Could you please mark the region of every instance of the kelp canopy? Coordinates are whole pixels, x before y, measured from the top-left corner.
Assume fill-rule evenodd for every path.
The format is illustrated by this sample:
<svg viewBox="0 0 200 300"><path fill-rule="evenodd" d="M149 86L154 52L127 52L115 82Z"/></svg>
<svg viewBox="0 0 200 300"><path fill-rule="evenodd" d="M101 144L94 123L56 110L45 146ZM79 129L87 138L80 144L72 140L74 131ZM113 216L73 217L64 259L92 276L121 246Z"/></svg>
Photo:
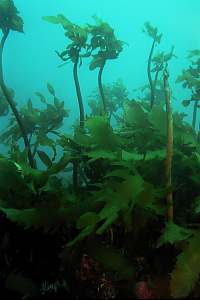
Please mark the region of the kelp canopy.
<svg viewBox="0 0 200 300"><path fill-rule="evenodd" d="M46 93L37 92L21 107L12 89L7 87L3 77L3 49L10 31L23 32L23 21L12 0L0 0L0 26L2 30L0 81L0 117L8 116L8 125L0 136L0 142L8 147L8 153L0 156L0 287L1 295L9 296L17 299L80 299L84 297L91 299L155 299L199 297L200 247L199 215L200 211L200 155L199 132L196 132L196 119L198 111L200 67L200 50L191 50L189 56L190 64L177 79L177 83L182 83L184 88L191 90L191 99L180 99L185 107L195 102L192 125L185 121L186 114L172 111L173 92L170 86L170 66L173 62L175 46L168 52L161 50L154 54L156 47L161 47L161 33L147 21L144 26L144 31L152 40L147 66L147 77L149 82L141 89L142 97L130 98L130 93L121 78L110 84L103 84L102 75L105 65L114 59L120 59L125 43L118 39L113 28L106 22L95 16L95 24L77 25L63 15L42 17L44 20L62 27L66 38L63 52L55 51L58 58L73 65L73 77L79 111L79 123L74 125L73 132L62 124L70 115L65 99L61 99L59 93L50 82L46 84ZM86 62L89 67L88 71L98 68L97 88L88 100L90 110L86 112L85 106L86 100L82 95L83 86L79 76L79 68ZM41 105L37 107L35 99L39 100Z"/></svg>

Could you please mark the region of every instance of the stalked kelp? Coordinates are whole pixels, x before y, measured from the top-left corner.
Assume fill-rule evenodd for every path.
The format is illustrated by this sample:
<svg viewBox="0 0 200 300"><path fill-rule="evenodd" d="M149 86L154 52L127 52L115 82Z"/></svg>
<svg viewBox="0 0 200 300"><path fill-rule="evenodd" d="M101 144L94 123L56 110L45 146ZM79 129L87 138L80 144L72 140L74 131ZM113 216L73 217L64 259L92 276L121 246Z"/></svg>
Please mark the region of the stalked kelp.
<svg viewBox="0 0 200 300"><path fill-rule="evenodd" d="M79 108L79 112L80 128L84 128L84 108L78 76L78 66L81 66L83 58L90 56L90 52L88 52L87 37L88 39L88 31L87 27L81 27L73 23L66 18L62 14L57 16L43 17L44 20L54 24L58 24L62 25L62 26L65 31L65 35L71 42L67 47L66 45L66 50L60 53L57 50L56 52L60 58L64 61L70 60L74 64L73 70L73 74L75 85L78 102ZM84 48L85 52L83 55L81 52Z"/></svg>
<svg viewBox="0 0 200 300"><path fill-rule="evenodd" d="M4 0L0 2L0 27L2 31L3 34L0 45L0 85L5 98L9 105L16 119L21 132L28 155L29 162L31 167L34 167L34 162L29 141L27 135L27 133L25 128L21 117L13 100L12 94L11 94L4 81L3 70L3 52L4 46L10 32L11 31L23 32L23 22L22 18L18 15L18 11L14 5L14 2L11 0Z"/></svg>
<svg viewBox="0 0 200 300"><path fill-rule="evenodd" d="M4 116L8 115L9 111L9 106L10 108L9 104L6 99L1 89L0 96L0 100L1 98L0 105L0 116ZM10 89L10 93L12 94L12 97L14 97L14 91Z"/></svg>
<svg viewBox="0 0 200 300"><path fill-rule="evenodd" d="M124 104L128 98L128 91L126 87L121 79L119 79L111 84L103 85L104 93L107 100L107 112L109 119L109 121L112 117L117 121L121 120L120 119L120 115L119 114L124 107ZM91 110L91 115L93 116L97 115L101 115L102 109L102 100L98 90L94 90L94 91L89 98L89 99L88 103Z"/></svg>
<svg viewBox="0 0 200 300"><path fill-rule="evenodd" d="M166 108L167 124L167 144L166 165L166 187L167 193L166 197L167 201L167 217L168 221L173 221L174 208L173 207L173 202L172 181L172 172L173 152L173 141L174 137L173 132L173 117L171 105L171 96L169 84L169 74L167 69L167 65L165 65L165 68L163 74L163 78L165 97Z"/></svg>
<svg viewBox="0 0 200 300"><path fill-rule="evenodd" d="M174 54L174 47L173 45L170 52L163 52L165 51L157 52L152 58L152 67L153 67L151 71L155 73L154 87L156 91L156 88L157 82L159 78L159 74L164 70L166 64L174 57L177 57Z"/></svg>
<svg viewBox="0 0 200 300"><path fill-rule="evenodd" d="M9 148L8 154L0 157L0 292L15 298L38 299L80 299L84 298L97 299L145 298L144 294L156 299L193 297L198 292L200 268L199 240L200 192L200 151L196 133L190 124L185 121L185 114L173 111L171 107L173 93L170 89L172 77L168 63L173 56L173 47L169 53L160 52L150 57L150 72L155 74L151 106L147 101L149 97L131 99L123 82L119 80L103 87L106 103L102 102L102 93L95 94L90 103L91 113L88 117L84 117L77 74L83 58L92 56L91 66L99 68L100 80L103 68L108 59L117 58L122 49L123 43L115 39L114 32L107 23L97 19L97 24L80 27L61 15L55 17L45 17L45 20L62 25L70 42L64 51L57 54L64 60L74 63L74 75L80 111L79 125L71 135L66 128L62 128L63 120L70 114L52 85L47 82L47 95L37 92L35 96L41 102L39 107L35 105L33 96L17 111L23 123L37 168L33 169L27 164L26 153L20 146L21 131L15 118L11 117L8 126L1 135L1 142L6 143ZM146 24L147 33L153 38L153 50L160 37L158 30ZM195 66L191 70L196 79L192 83L192 92L198 92L199 77ZM69 172L71 163L75 165L76 174ZM2 115L7 114L7 107L2 104ZM0 6L6 1L0 1Z"/></svg>
<svg viewBox="0 0 200 300"><path fill-rule="evenodd" d="M78 66L81 66L83 58L91 55L87 42L88 36L88 30L87 26L81 27L73 23L66 18L62 15L58 15L57 17L49 16L51 17L43 17L43 19L49 22L54 24L58 24L62 25L62 26L65 31L65 35L71 42L67 47L66 45L66 50L60 53L57 50L56 52L60 58L64 61L70 60L73 64L73 75L76 91L77 98L79 107L79 114L80 130L84 130L84 121L85 119L84 106L80 86L78 75ZM73 162L73 176L74 188L77 189L78 183L78 171L79 167L76 158ZM84 49L84 55L82 52ZM75 148L75 153L77 150Z"/></svg>
<svg viewBox="0 0 200 300"><path fill-rule="evenodd" d="M69 112L64 107L64 101L61 101L57 96L55 91L53 87L48 82L47 87L50 94L53 99L53 103L49 103L45 96L39 92L36 92L36 95L40 100L42 104L41 108L34 107L32 99L28 99L27 103L18 111L23 122L32 152L32 156L35 161L35 167L37 164L35 158L36 154L38 154L43 163L48 167L50 167L56 158L57 152L57 143L55 137L60 136L58 131L61 127L63 123L64 118L67 117ZM21 132L15 120L15 118L11 118L10 122L7 129L0 135L1 142L5 143L10 145L10 158L16 161L24 163L26 160L26 152L23 151L21 152L17 143L21 137ZM43 147L47 147L54 153L51 159L42 149ZM43 105L45 109L41 109Z"/></svg>
<svg viewBox="0 0 200 300"><path fill-rule="evenodd" d="M194 102L193 113L192 122L192 126L195 130L196 129L196 125L197 113L199 107L198 103L200 99L200 84L199 80L200 74L200 50L196 49L197 50L191 50L188 56L191 62L189 67L188 68L183 70L181 75L177 78L176 82L178 83L182 83L182 87L190 89L191 93L191 99L189 100L183 100L182 104L186 107L191 103Z"/></svg>
<svg viewBox="0 0 200 300"><path fill-rule="evenodd" d="M109 24L103 21L95 15L94 19L96 23L95 25L89 25L89 31L91 35L91 39L89 47L92 51L92 56L93 58L89 66L90 70L95 70L93 69L99 68L98 77L98 82L99 92L102 100L103 106L103 112L107 114L108 110L107 103L108 99L106 99L102 83L102 77L103 71L107 61L111 59L116 59L122 51L124 43L116 38L114 31Z"/></svg>
<svg viewBox="0 0 200 300"><path fill-rule="evenodd" d="M162 72L164 69L166 64L174 57L176 57L174 54L174 47L173 45L170 52L168 52L160 51L154 54L156 46L160 44L162 36L162 34L158 34L158 28L154 27L148 22L146 22L144 26L144 28L143 32L153 39L153 41L148 60L147 70L148 80L149 80L150 96L149 100L150 102L150 107L152 108L156 101L157 102L162 97L164 97L164 93L160 92L160 87L158 87L158 85L162 85L162 79L158 76L163 73ZM141 89L145 90L149 86L145 86ZM154 73L154 77L153 79L153 75ZM162 98L160 102L162 102Z"/></svg>
<svg viewBox="0 0 200 300"><path fill-rule="evenodd" d="M155 78L153 81L151 73L152 63L152 59L155 47L156 47L156 45L160 43L162 36L162 34L158 34L158 30L157 28L152 26L149 22L144 23L144 27L143 32L145 33L153 39L152 45L151 48L149 55L148 62L147 71L149 83L150 84L151 94L150 104L151 108L153 107L155 99L155 83L157 80L157 76L158 72L156 72ZM159 71L159 66L158 69Z"/></svg>

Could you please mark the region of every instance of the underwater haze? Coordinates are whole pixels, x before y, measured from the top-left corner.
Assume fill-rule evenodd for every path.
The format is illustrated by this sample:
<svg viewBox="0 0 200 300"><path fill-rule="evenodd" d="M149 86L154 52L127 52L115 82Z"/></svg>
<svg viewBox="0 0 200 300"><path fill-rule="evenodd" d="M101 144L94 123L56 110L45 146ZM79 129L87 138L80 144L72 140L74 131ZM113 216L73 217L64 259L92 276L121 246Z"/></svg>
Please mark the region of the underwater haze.
<svg viewBox="0 0 200 300"><path fill-rule="evenodd" d="M178 58L173 60L169 63L170 75L170 82L173 88L173 95L178 101L173 100L173 108L182 110L181 101L190 94L174 83L176 78L187 64L186 56L188 50L200 48L199 30L200 26L200 2L196 0L169 1L149 0L134 1L130 0L107 0L97 1L87 0L83 1L79 0L70 1L66 0L15 0L16 4L24 21L24 34L11 33L6 46L5 57L5 77L7 84L15 90L17 103L23 103L37 91L46 92L46 82L51 82L71 111L71 117L74 118L78 112L76 96L72 75L72 66L68 64L62 68L57 68L61 63L54 50L62 51L67 43L61 26L53 26L42 20L42 16L47 16L63 14L71 21L80 25L93 22L92 16L96 15L110 24L115 31L117 37L128 44L116 61L108 61L103 77L104 83L111 83L120 77L129 90L131 96L135 95L133 91L148 82L146 67L151 41L142 32L145 22L149 21L152 25L156 26L163 35L161 49L168 52L173 44L175 48L175 53ZM80 69L79 74L84 102L86 106L88 98L97 85L97 71L89 72L87 60ZM188 108L189 113L191 108Z"/></svg>
<svg viewBox="0 0 200 300"><path fill-rule="evenodd" d="M200 299L200 46L200 0L70 0L0 0L0 291L1 299L53 300L80 299L97 300L120 299Z"/></svg>

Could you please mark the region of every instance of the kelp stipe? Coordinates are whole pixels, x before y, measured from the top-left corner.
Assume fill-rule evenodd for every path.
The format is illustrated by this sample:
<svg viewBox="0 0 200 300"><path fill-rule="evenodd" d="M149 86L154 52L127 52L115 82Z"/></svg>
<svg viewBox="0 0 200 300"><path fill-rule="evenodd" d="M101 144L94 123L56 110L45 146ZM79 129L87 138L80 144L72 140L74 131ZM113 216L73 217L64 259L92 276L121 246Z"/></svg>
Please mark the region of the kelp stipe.
<svg viewBox="0 0 200 300"><path fill-rule="evenodd" d="M197 112L198 112L200 96L200 86L199 82L200 70L199 72L200 66L200 50L197 49L189 51L189 55L186 57L190 60L190 64L188 68L183 70L181 76L180 74L176 80L176 83L182 83L182 86L191 90L191 99L189 100L183 100L182 102L183 106L187 107L188 106L192 103L194 103L193 109L192 124L193 129L195 130L196 128Z"/></svg>
<svg viewBox="0 0 200 300"><path fill-rule="evenodd" d="M73 75L78 103L79 109L79 117L80 131L84 130L84 122L85 117L83 101L81 91L78 75L78 66L81 66L83 57L89 57L90 53L89 48L87 44L88 36L88 31L87 27L81 27L73 23L66 18L62 15L58 15L57 17L49 16L43 17L43 20L47 21L54 24L58 24L62 25L62 26L65 31L65 35L71 42L64 51L60 53L56 51L57 55L64 61L70 60L73 64ZM78 187L78 171L79 167L76 158L73 163L73 184L76 191ZM82 50L86 51L83 55Z"/></svg>
<svg viewBox="0 0 200 300"><path fill-rule="evenodd" d="M105 97L107 100L107 112L109 122L112 118L118 123L122 122L122 118L121 114L124 110L124 104L127 100L128 98L129 92L122 79L119 79L112 83L113 84L108 84L103 86ZM91 95L89 97L88 102L91 112L91 116L100 115L101 115L102 109L102 100L100 95L98 89L95 89Z"/></svg>
<svg viewBox="0 0 200 300"><path fill-rule="evenodd" d="M1 40L0 47L0 85L5 97L5 98L9 104L12 111L16 119L18 124L21 131L25 146L27 150L29 163L31 167L35 166L33 157L31 151L31 149L29 141L25 127L22 120L21 116L18 111L11 95L4 81L3 70L3 51L5 43L11 30L19 32L23 32L23 20L18 15L18 11L14 5L13 1L11 0L3 0L5 1L1 1L0 6L0 27L3 33L3 36Z"/></svg>
<svg viewBox="0 0 200 300"><path fill-rule="evenodd" d="M156 299L169 298L180 298L193 296L197 286L200 272L199 236L200 190L200 152L195 131L185 120L185 114L171 110L170 104L173 95L169 88L169 76L167 63L173 56L173 46L169 53L160 52L152 56L151 63L155 88L153 108L150 104L151 97L140 98L136 95L134 99L130 98L123 82L119 81L103 86L108 113L103 113L102 97L94 95L91 105L91 115L84 119L84 128L79 124L73 134L61 131L62 122L68 114L63 101L59 99L53 85L46 83L50 99L39 92L35 93L41 102L39 108L34 106L33 100L29 99L20 110L33 151L34 160L42 161L44 170L34 169L28 166L23 154L19 150L19 140L21 133L15 119L11 118L9 126L1 136L1 140L10 145L10 151L6 157L0 156L0 237L1 285L21 298L32 298L45 297L54 292L55 299L60 299L59 289L62 288L64 298L82 299L84 295L94 299L126 298L133 299L138 296L148 296ZM81 29L60 15L56 17L46 17L53 23L60 23L73 32L70 38L79 40L83 33L83 43L85 35ZM78 164L78 178L75 189L71 181L71 164ZM91 35L88 28L87 46L81 54L86 58L96 54L89 49ZM62 151L63 156L57 160L57 147ZM68 60L68 52L57 54ZM109 116L115 117L117 122L109 122ZM70 59L78 53L72 51ZM82 64L83 56L78 61ZM69 50L75 50L70 45Z"/></svg>
<svg viewBox="0 0 200 300"><path fill-rule="evenodd" d="M89 31L91 35L91 38L89 47L92 51L92 56L93 58L89 66L90 70L95 70L93 69L99 68L98 77L98 82L99 92L102 100L103 106L103 113L106 114L108 113L108 109L107 104L108 99L106 99L103 87L102 80L102 75L107 61L111 59L117 59L120 53L122 52L124 43L123 41L117 39L113 30L108 23L105 22L96 16L93 17L96 23L95 25L89 25Z"/></svg>
<svg viewBox="0 0 200 300"><path fill-rule="evenodd" d="M168 79L169 81L169 74L167 69L167 65L166 65L163 72L163 80L165 95L166 110L167 122L167 143L166 164L166 171L165 169L166 175L166 186L167 214L167 218L168 222L173 220L174 211L173 206L173 202L172 181L172 172L173 152L173 118L171 104L171 98L169 84Z"/></svg>
<svg viewBox="0 0 200 300"><path fill-rule="evenodd" d="M59 130L63 123L64 118L68 117L69 112L64 106L64 101L59 99L55 90L51 84L47 82L47 89L50 95L51 101L41 93L36 91L35 97L39 98L41 102L40 109L34 106L34 100L29 98L25 105L20 108L19 113L23 118L23 123L30 143L32 148L32 155L35 162L35 166L37 166L38 158L41 160L44 165L48 168L52 166L56 158L57 154L57 139L54 137L59 137ZM8 124L8 126L0 136L0 141L5 144L10 145L9 158L20 163L25 163L27 154L25 150L21 152L18 143L21 137L21 132L15 118L11 118ZM42 148L46 146L53 154L51 158L51 154L47 154Z"/></svg>
<svg viewBox="0 0 200 300"><path fill-rule="evenodd" d="M150 105L152 109L154 104L155 98L155 83L152 78L151 73L151 68L153 53L156 46L156 45L160 43L162 36L162 34L158 34L158 30L157 28L152 26L149 22L147 22L143 25L145 26L143 30L143 32L149 35L153 40L151 48L149 55L148 61L147 72L150 86L151 92L151 94ZM157 81L157 76L156 74L155 81Z"/></svg>
<svg viewBox="0 0 200 300"><path fill-rule="evenodd" d="M164 69L167 62L168 63L173 57L177 57L174 54L174 49L175 47L173 45L170 52L165 52L161 51L154 54L155 50L155 49L161 42L162 34L158 34L158 29L157 27L153 27L149 22L144 23L144 28L143 32L153 39L152 45L151 48L148 59L147 72L149 82L150 90L150 105L151 109L152 109L157 99L157 86L160 82L159 80L159 76ZM155 73L154 78L153 77L153 73L154 75ZM161 80L161 84L162 86L162 82Z"/></svg>
<svg viewBox="0 0 200 300"><path fill-rule="evenodd" d="M43 20L47 21L54 24L58 24L62 25L62 26L65 31L65 35L71 42L67 47L66 45L66 50L60 53L56 51L57 55L64 61L70 60L73 64L73 74L76 91L79 108L79 114L80 128L83 129L84 127L84 108L82 96L78 76L78 66L81 66L83 58L89 56L90 54L87 43L88 35L88 31L87 27L81 27L71 22L67 18L60 14L61 15L55 16L47 16L43 17ZM86 51L84 54L80 52L84 49Z"/></svg>

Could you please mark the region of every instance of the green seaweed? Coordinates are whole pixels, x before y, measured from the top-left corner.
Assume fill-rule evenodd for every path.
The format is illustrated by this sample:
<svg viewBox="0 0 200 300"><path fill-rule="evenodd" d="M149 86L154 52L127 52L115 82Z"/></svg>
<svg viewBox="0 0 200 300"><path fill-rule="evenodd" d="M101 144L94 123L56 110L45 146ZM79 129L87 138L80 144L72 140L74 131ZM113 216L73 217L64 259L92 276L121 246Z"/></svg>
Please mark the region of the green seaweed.
<svg viewBox="0 0 200 300"><path fill-rule="evenodd" d="M21 132L24 142L26 149L27 149L28 159L31 166L34 167L34 162L29 141L27 135L27 133L20 114L16 106L12 96L7 87L4 81L3 70L3 52L5 43L11 30L13 30L19 32L23 32L23 21L19 15L18 17L18 11L15 6L13 1L11 0L3 0L0 4L0 27L3 33L3 34L0 45L0 83L1 89L5 98L11 109L15 117Z"/></svg>
<svg viewBox="0 0 200 300"><path fill-rule="evenodd" d="M89 31L91 35L91 39L89 47L92 51L92 60L89 67L91 71L99 67L98 78L98 83L99 91L103 105L103 112L106 113L108 112L108 104L105 95L102 83L102 75L107 61L110 60L117 59L120 53L122 52L124 43L116 38L114 31L109 24L103 21L95 15L94 19L96 23L95 25L89 25Z"/></svg>
<svg viewBox="0 0 200 300"><path fill-rule="evenodd" d="M0 249L2 289L12 292L18 298L37 299L46 295L52 288L58 300L60 288L64 294L64 298L71 297L79 299L86 295L88 290L95 292L95 298L100 299L108 287L115 290L118 298L122 295L134 299L137 295L137 285L142 282L148 283L160 298L166 298L166 294L158 284L158 280L163 279L168 289L169 296L175 299L180 298L192 297L199 284L199 251L200 239L199 235L200 151L198 134L195 130L195 116L192 126L186 122L184 113L173 112L171 108L172 92L170 91L168 62L174 57L174 46L169 53L161 51L153 56L156 45L160 44L161 38L157 28L145 22L145 31L153 40L148 67L150 86L150 103L146 103L149 98L131 99L122 79L103 87L102 82L102 73L108 60L117 58L123 49L124 43L116 38L114 31L108 24L95 16L95 25L78 26L60 14L56 16L42 17L45 21L62 26L69 43L63 52L57 54L64 61L71 61L74 68L74 76L79 106L79 126L75 126L72 134L63 127L63 122L70 114L51 83L47 83L47 96L37 91L34 96L41 102L39 108L35 105L34 99L28 99L24 106L17 110L17 114L9 116L9 124L0 137L0 142L9 146L8 154L0 156L0 218L1 228ZM91 58L90 70L99 68L99 90L89 98L90 116L85 116L78 78L78 68L87 58ZM191 65L176 80L192 91L192 98L183 102L186 107L193 101L198 104L199 82L199 49L190 52ZM0 26L2 30L4 43L10 30L23 32L23 23L12 1L0 1ZM6 98L13 100L14 92L3 86L1 93L0 116L7 115L9 110ZM21 149L20 144L23 131L29 143L29 148ZM27 158L28 150L33 161L28 163ZM23 125L23 130L19 125L19 119ZM1 18L6 14L9 18Z"/></svg>
<svg viewBox="0 0 200 300"><path fill-rule="evenodd" d="M176 83L182 83L182 86L191 90L191 99L182 101L183 106L187 107L189 105L193 102L194 104L193 109L192 126L195 130L196 124L197 114L199 106L198 103L200 96L199 92L200 90L199 78L200 74L200 55L198 50L191 50L189 53L188 57L190 60L190 66L186 69L183 70L181 76L180 74L176 80Z"/></svg>

